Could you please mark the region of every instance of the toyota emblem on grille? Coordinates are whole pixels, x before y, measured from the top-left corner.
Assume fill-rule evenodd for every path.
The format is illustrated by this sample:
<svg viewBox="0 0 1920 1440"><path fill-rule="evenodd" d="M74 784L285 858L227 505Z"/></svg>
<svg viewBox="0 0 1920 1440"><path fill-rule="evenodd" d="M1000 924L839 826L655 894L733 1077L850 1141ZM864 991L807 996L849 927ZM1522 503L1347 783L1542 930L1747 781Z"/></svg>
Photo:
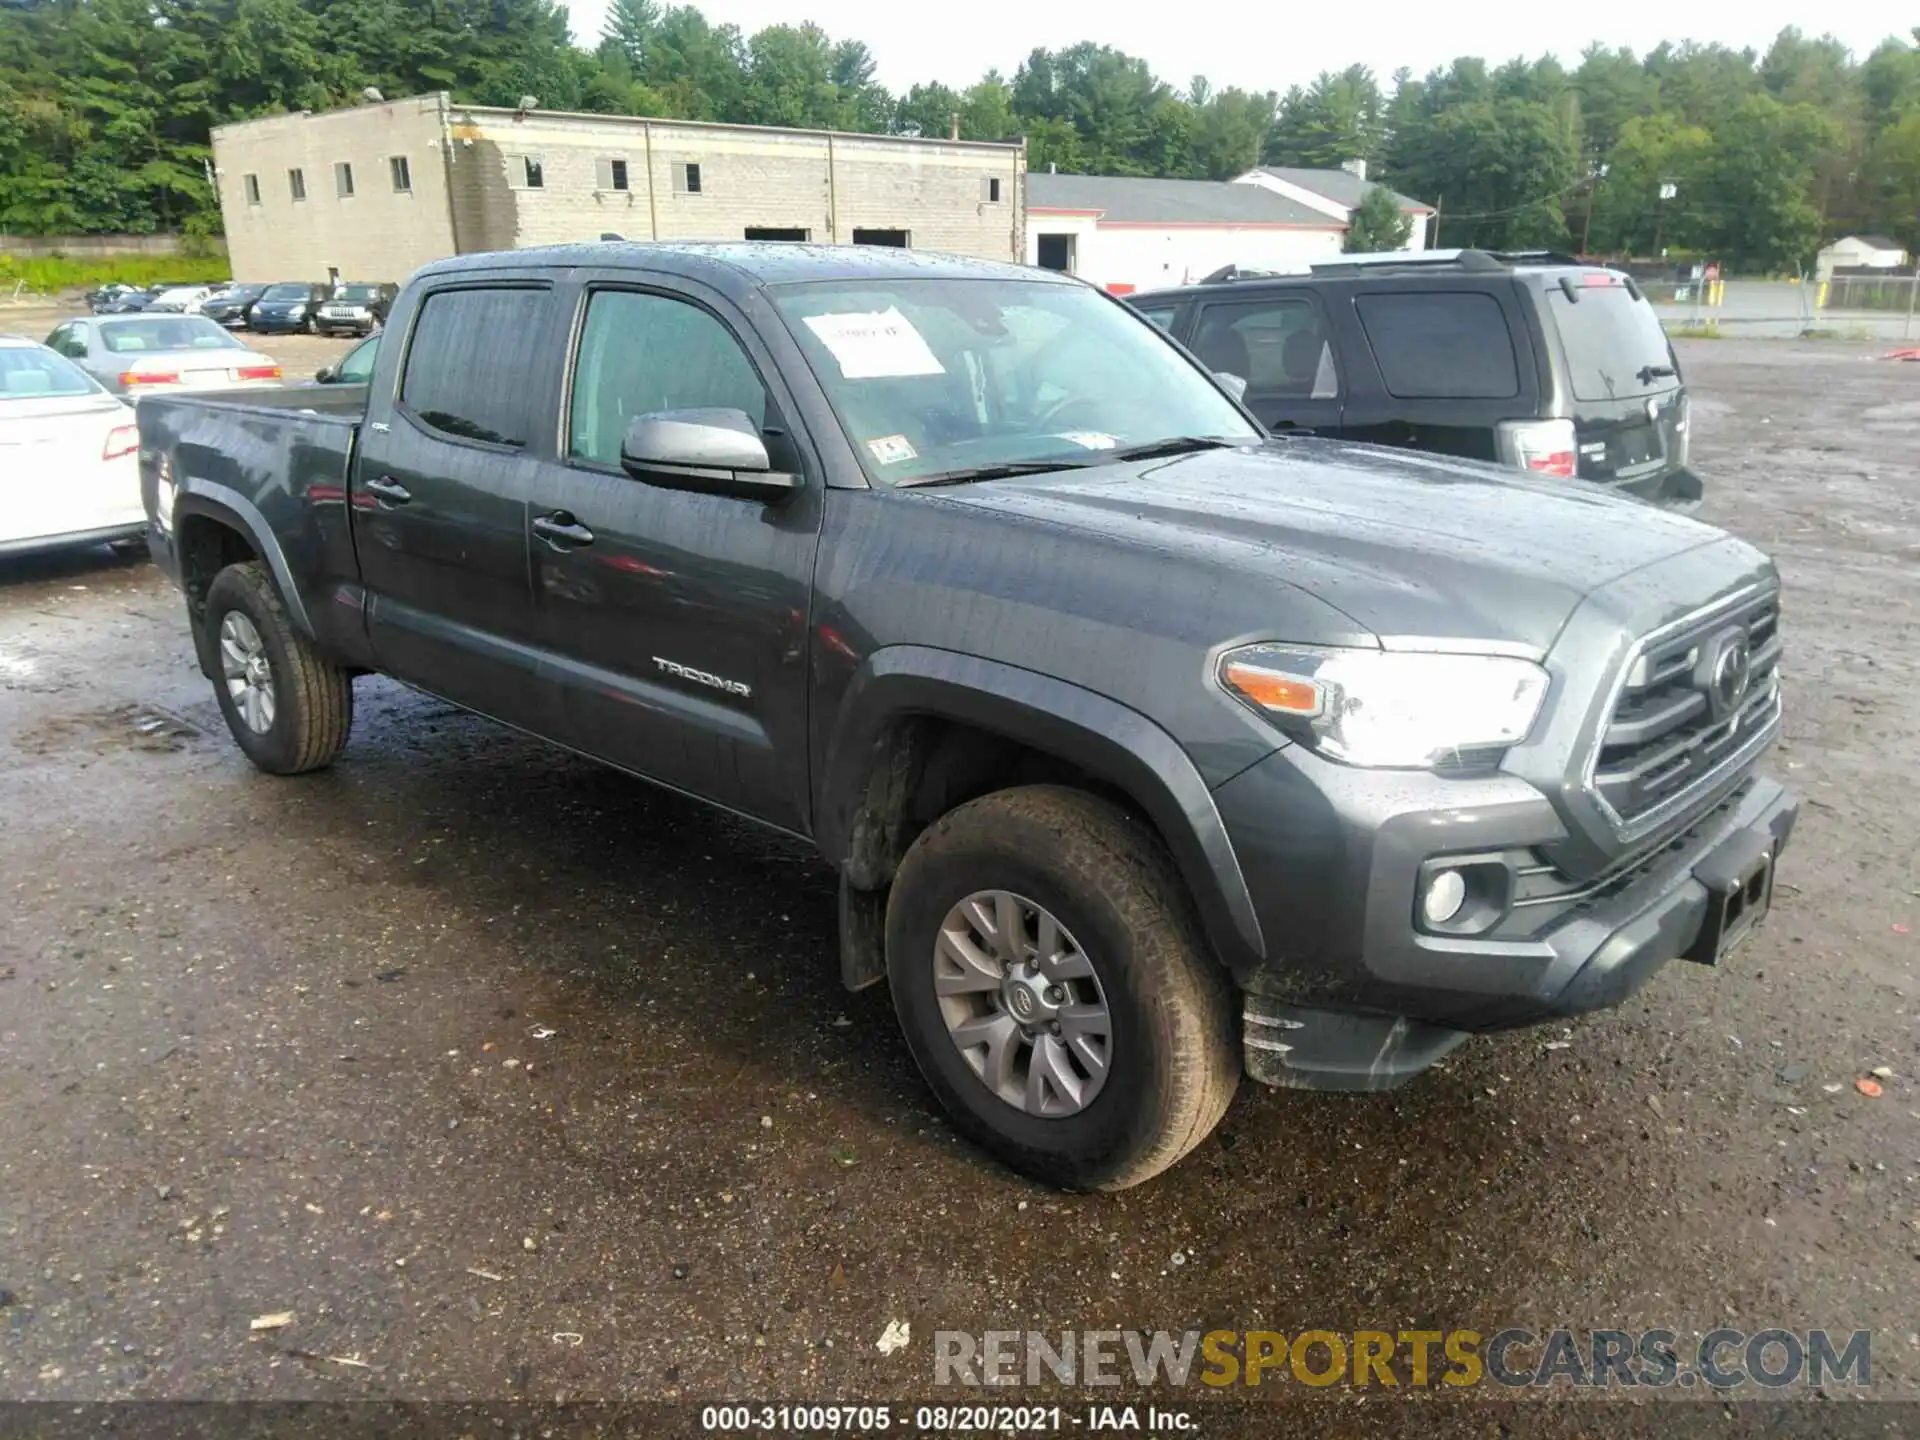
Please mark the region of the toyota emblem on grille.
<svg viewBox="0 0 1920 1440"><path fill-rule="evenodd" d="M1714 661L1710 681L1711 699L1717 712L1722 715L1735 711L1746 698L1752 683L1752 658L1750 646L1745 634L1735 634L1724 640Z"/></svg>

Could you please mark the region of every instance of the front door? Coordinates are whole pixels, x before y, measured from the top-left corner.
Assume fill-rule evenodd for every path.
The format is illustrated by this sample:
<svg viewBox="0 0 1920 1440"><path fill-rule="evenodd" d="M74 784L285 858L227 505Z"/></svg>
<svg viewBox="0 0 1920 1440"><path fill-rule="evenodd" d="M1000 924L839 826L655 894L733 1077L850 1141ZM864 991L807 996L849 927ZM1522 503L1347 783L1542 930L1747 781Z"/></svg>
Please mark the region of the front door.
<svg viewBox="0 0 1920 1440"><path fill-rule="evenodd" d="M529 515L531 566L551 674L562 681L565 742L647 777L792 830L807 829L807 626L821 511L819 476L780 505L665 488L632 479L620 466L621 441L634 417L661 410L738 409L762 432L776 470L806 471L803 449L782 417L796 413L758 341L718 297L675 288L636 288L610 276L584 287L571 391L557 459L544 467Z"/></svg>
<svg viewBox="0 0 1920 1440"><path fill-rule="evenodd" d="M1342 413L1341 369L1332 334L1316 295L1303 291L1205 302L1192 321L1188 346L1216 374L1240 376L1248 384L1242 401L1270 431L1310 429L1333 435L1340 429Z"/></svg>
<svg viewBox="0 0 1920 1440"><path fill-rule="evenodd" d="M372 404L370 414L387 417L365 426L351 490L358 558L367 596L371 647L381 669L460 704L536 732L550 729L555 706L535 679L539 639L527 563L527 503L539 466L531 454L551 432L561 349L553 291L546 284L467 284L438 289L425 296L415 317L393 405Z"/></svg>

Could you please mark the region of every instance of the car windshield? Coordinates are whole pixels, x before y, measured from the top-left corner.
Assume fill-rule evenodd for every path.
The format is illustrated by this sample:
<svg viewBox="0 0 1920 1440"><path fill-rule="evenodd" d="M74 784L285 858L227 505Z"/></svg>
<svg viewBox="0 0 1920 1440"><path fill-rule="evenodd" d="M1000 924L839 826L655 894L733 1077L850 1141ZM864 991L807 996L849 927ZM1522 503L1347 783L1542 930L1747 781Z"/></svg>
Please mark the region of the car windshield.
<svg viewBox="0 0 1920 1440"><path fill-rule="evenodd" d="M214 322L198 316L182 317L145 317L100 326L101 335L107 351L118 354L232 348L243 349L243 344Z"/></svg>
<svg viewBox="0 0 1920 1440"><path fill-rule="evenodd" d="M342 287L336 294L334 298L341 301L366 303L378 299L378 287L370 285L348 285Z"/></svg>
<svg viewBox="0 0 1920 1440"><path fill-rule="evenodd" d="M99 388L90 378L64 358L51 350L39 347L0 347L0 401L56 397L77 397L97 392Z"/></svg>
<svg viewBox="0 0 1920 1440"><path fill-rule="evenodd" d="M261 298L270 301L283 301L306 300L310 295L310 287L304 284L275 284L266 289Z"/></svg>
<svg viewBox="0 0 1920 1440"><path fill-rule="evenodd" d="M1259 432L1209 379L1139 316L1085 286L1057 282L989 279L888 278L797 284L774 289L775 302L808 359L868 476L880 484L895 484L996 466L1098 463L1106 452L1204 436L1237 443L1259 440Z"/></svg>
<svg viewBox="0 0 1920 1440"><path fill-rule="evenodd" d="M1623 283L1603 283L1596 277L1568 289L1555 284L1547 294L1565 352L1575 398L1590 401L1637 398L1672 389L1678 384L1665 333L1651 304Z"/></svg>

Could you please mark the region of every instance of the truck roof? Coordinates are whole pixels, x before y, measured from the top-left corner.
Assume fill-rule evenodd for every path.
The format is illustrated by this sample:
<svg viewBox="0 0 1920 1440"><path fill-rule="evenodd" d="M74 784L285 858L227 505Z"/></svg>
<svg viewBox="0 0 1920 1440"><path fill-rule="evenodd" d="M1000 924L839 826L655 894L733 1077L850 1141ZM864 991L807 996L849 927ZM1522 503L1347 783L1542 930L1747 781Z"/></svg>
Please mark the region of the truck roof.
<svg viewBox="0 0 1920 1440"><path fill-rule="evenodd" d="M875 278L948 278L1016 280L1076 284L1074 278L1037 268L947 254L885 246L787 242L651 242L617 240L464 255L434 262L419 270L417 279L476 271L567 268L631 269L673 274L706 282L723 291L805 281Z"/></svg>

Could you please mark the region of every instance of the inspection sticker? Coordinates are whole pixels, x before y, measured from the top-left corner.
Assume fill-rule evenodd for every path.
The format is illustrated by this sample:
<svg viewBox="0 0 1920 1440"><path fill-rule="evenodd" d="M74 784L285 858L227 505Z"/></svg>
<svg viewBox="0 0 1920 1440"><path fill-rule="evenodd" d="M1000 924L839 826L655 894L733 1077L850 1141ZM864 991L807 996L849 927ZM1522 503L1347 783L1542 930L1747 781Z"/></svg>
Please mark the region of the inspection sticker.
<svg viewBox="0 0 1920 1440"><path fill-rule="evenodd" d="M896 306L880 312L839 313L805 317L805 323L830 350L846 379L889 378L938 375L947 373L921 334Z"/></svg>
<svg viewBox="0 0 1920 1440"><path fill-rule="evenodd" d="M917 451L905 435L897 434L870 439L866 446L880 464L889 465L917 458Z"/></svg>

